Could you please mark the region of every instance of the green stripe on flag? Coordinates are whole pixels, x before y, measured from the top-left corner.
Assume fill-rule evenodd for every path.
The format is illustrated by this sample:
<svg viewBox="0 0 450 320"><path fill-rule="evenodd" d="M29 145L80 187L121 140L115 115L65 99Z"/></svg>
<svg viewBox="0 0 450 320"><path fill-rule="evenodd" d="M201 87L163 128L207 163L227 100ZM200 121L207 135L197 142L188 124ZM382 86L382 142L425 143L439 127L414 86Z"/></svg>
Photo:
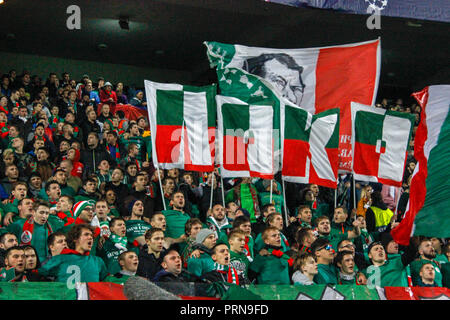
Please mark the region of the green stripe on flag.
<svg viewBox="0 0 450 320"><path fill-rule="evenodd" d="M77 294L76 289L68 289L67 285L66 283L50 282L19 282L15 283L0 283L0 300L77 300Z"/></svg>
<svg viewBox="0 0 450 320"><path fill-rule="evenodd" d="M337 149L339 146L339 135L340 121L339 114L340 110L335 108L336 109L330 109L322 112L313 116L313 123L318 119L323 118L330 115L337 114L337 123L336 123L334 131L325 147L327 149Z"/></svg>
<svg viewBox="0 0 450 320"><path fill-rule="evenodd" d="M183 109L184 93L183 91L163 90L156 90L157 113L156 118L158 125L172 125L181 126L183 122Z"/></svg>
<svg viewBox="0 0 450 320"><path fill-rule="evenodd" d="M245 106L241 105L227 104L223 104L222 109L223 121L224 135L228 135L227 129L231 129L236 130L242 129L242 133L249 129L250 118L249 112L249 108ZM236 133L240 133L237 130Z"/></svg>
<svg viewBox="0 0 450 320"><path fill-rule="evenodd" d="M383 131L383 126L382 126L385 116L385 115L362 111L357 111L355 117L355 142L373 145L377 145L377 140L381 139Z"/></svg>
<svg viewBox="0 0 450 320"><path fill-rule="evenodd" d="M450 229L449 225L450 217L449 203L450 195L450 185L448 161L450 157L450 111L447 116L441 128L437 144L431 151L427 163L428 173L426 181L426 198L423 206L416 216L415 221L416 228L414 234L419 235L442 238L446 238L450 237Z"/></svg>
<svg viewBox="0 0 450 320"><path fill-rule="evenodd" d="M304 110L296 108L289 106L285 106L285 134L284 138L290 140L296 140L309 141L310 129L306 130L299 130L299 128L306 128L306 124L308 119L308 113Z"/></svg>

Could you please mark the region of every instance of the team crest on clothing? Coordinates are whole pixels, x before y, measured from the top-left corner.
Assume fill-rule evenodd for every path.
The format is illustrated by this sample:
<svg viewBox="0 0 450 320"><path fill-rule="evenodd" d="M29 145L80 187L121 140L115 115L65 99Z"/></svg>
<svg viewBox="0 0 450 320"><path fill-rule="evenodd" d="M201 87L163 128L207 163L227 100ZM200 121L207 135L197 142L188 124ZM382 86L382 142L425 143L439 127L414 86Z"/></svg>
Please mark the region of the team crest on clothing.
<svg viewBox="0 0 450 320"><path fill-rule="evenodd" d="M27 230L23 232L21 236L21 242L24 243L29 243L31 241L32 237L32 233L29 231Z"/></svg>

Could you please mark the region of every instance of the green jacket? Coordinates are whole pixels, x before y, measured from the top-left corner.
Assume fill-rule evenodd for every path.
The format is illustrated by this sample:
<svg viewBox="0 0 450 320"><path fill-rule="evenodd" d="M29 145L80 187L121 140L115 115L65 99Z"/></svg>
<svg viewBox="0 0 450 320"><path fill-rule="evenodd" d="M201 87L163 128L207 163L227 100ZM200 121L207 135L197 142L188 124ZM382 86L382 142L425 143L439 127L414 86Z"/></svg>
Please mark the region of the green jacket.
<svg viewBox="0 0 450 320"><path fill-rule="evenodd" d="M124 251L116 247L114 243L108 238L103 245L102 250L98 250L97 256L101 257L105 263L108 273L114 275L122 270L121 269L118 260L119 255ZM137 250L128 243L127 248L128 250L136 252L138 254Z"/></svg>
<svg viewBox="0 0 450 320"><path fill-rule="evenodd" d="M40 225L34 222L33 231L30 244L35 248L40 260L40 261L44 261L48 254L48 250L47 241L49 229L47 224L45 225ZM15 222L7 226L8 231L15 234L19 242L19 244L23 244L22 236L23 232L23 228L26 221L26 219L20 219Z"/></svg>
<svg viewBox="0 0 450 320"><path fill-rule="evenodd" d="M166 219L166 237L174 238L178 238L185 233L185 224L190 218L189 214L174 210L163 210L162 212Z"/></svg>
<svg viewBox="0 0 450 320"><path fill-rule="evenodd" d="M129 242L133 242L137 237L142 236L144 235L147 230L151 228L151 225L142 220L128 220L125 222L126 226L126 238L127 236Z"/></svg>
<svg viewBox="0 0 450 320"><path fill-rule="evenodd" d="M370 277L376 277L374 280L376 284L378 275L380 281L378 286L383 287L391 286L396 287L408 287L407 272L407 268L403 264L400 256L387 260L382 266L375 267L377 266L372 265L362 271L368 279L368 283Z"/></svg>
<svg viewBox="0 0 450 320"><path fill-rule="evenodd" d="M332 264L327 265L323 264L318 264L318 274L315 275L313 281L317 284L338 284L338 272L335 266Z"/></svg>
<svg viewBox="0 0 450 320"><path fill-rule="evenodd" d="M56 282L64 282L68 284L78 282L99 282L104 280L108 274L105 264L101 258L97 256L87 255L82 255L75 251L70 249L63 249L60 255L54 256L43 266L37 270L43 276L54 276Z"/></svg>
<svg viewBox="0 0 450 320"><path fill-rule="evenodd" d="M202 253L199 258L194 258L192 257L187 259L187 270L197 276L200 277L204 274L211 271L215 270L214 263L214 262L210 255L206 253Z"/></svg>
<svg viewBox="0 0 450 320"><path fill-rule="evenodd" d="M273 255L263 256L256 254L254 261L250 264L249 268L257 274L257 284L290 284L289 271L289 265L286 259L280 258Z"/></svg>
<svg viewBox="0 0 450 320"><path fill-rule="evenodd" d="M117 274L107 276L104 280L104 282L110 282L122 285L124 285L127 280L133 276L128 275L125 275L119 272L120 273L115 273Z"/></svg>
<svg viewBox="0 0 450 320"><path fill-rule="evenodd" d="M260 253L258 252L264 248L266 244L264 242L262 238L262 233L259 233L256 238L254 242L254 249L253 249L255 254L259 254ZM286 237L280 232L281 239L281 243L282 251L285 252L290 250L290 247L288 246Z"/></svg>
<svg viewBox="0 0 450 320"><path fill-rule="evenodd" d="M284 201L283 196L282 194L278 194L272 193L272 202L275 206L276 212L278 212L284 214L283 210L284 206ZM260 206L262 207L265 205L270 203L270 192L261 192L260 194L259 192Z"/></svg>
<svg viewBox="0 0 450 320"><path fill-rule="evenodd" d="M443 286L447 288L450 288L450 263L444 263L441 268L443 279Z"/></svg>
<svg viewBox="0 0 450 320"><path fill-rule="evenodd" d="M237 253L233 251L230 250L230 264L236 269L238 273L243 275L244 278L248 278L248 270L250 263L250 262L245 253Z"/></svg>

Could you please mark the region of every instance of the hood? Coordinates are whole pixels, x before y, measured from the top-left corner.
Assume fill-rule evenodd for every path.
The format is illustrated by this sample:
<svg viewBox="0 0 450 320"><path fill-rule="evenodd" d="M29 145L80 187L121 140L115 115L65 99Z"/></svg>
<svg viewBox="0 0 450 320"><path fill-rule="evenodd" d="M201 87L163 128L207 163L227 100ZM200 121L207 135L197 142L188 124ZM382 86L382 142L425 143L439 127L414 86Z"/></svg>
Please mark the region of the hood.
<svg viewBox="0 0 450 320"><path fill-rule="evenodd" d="M67 255L68 254L73 254L81 256L82 254L75 250L67 248L66 248L61 251L61 255L63 254ZM91 253L89 252L88 252L83 255L86 256L87 256Z"/></svg>

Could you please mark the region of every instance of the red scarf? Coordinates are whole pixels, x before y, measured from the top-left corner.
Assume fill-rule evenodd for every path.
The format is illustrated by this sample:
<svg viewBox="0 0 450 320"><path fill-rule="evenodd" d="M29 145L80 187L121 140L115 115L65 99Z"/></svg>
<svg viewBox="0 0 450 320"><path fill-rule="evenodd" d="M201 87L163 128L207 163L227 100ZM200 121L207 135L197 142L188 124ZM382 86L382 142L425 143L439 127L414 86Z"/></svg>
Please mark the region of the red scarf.
<svg viewBox="0 0 450 320"><path fill-rule="evenodd" d="M287 260L289 267L292 267L294 261L292 257L290 257L282 251L280 250L274 249L270 249L267 251L273 255L279 258L282 258Z"/></svg>
<svg viewBox="0 0 450 320"><path fill-rule="evenodd" d="M78 217L77 217L75 221L75 224L87 224L89 225L90 223L85 221L82 219ZM98 237L101 233L101 229L98 227L96 227L94 231L93 238L94 238Z"/></svg>
<svg viewBox="0 0 450 320"><path fill-rule="evenodd" d="M222 274L227 274L227 282L229 283L233 283L237 285L239 285L239 279L237 271L234 267L230 266L229 265L228 271L222 270L218 270L216 271Z"/></svg>
<svg viewBox="0 0 450 320"><path fill-rule="evenodd" d="M82 254L79 252L75 250L67 248L64 248L61 252L61 254L73 254L81 256L81 255L88 256L89 256L90 252L85 252L87 253Z"/></svg>
<svg viewBox="0 0 450 320"><path fill-rule="evenodd" d="M67 215L63 212L58 212L56 215L62 220L65 222L64 226L67 226L72 224L76 221L73 218Z"/></svg>
<svg viewBox="0 0 450 320"><path fill-rule="evenodd" d="M21 238L20 237L21 244L27 245L31 245L33 231L34 229L34 221L32 217L25 221L25 222L22 229ZM49 223L48 222L43 226L45 227L46 226L48 230L48 236L53 232L51 227Z"/></svg>
<svg viewBox="0 0 450 320"><path fill-rule="evenodd" d="M120 155L118 143L116 143L115 148L116 149L115 154L115 159L118 161L120 161ZM107 144L106 148L109 153L111 154L111 151L109 145Z"/></svg>

